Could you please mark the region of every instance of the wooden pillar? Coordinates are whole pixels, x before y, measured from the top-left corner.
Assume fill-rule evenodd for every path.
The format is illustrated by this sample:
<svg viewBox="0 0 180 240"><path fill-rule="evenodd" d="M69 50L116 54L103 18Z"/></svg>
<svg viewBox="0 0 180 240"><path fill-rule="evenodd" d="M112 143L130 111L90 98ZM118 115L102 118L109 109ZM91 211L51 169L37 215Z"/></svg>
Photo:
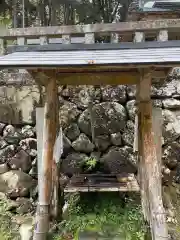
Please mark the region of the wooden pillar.
<svg viewBox="0 0 180 240"><path fill-rule="evenodd" d="M166 222L165 213L163 206L162 198L161 185L161 176L160 161L159 157L162 155L158 152L161 151L160 146L157 150L155 138L156 134L153 130L154 126L153 124L152 105L150 94L151 86L151 70L141 70L141 78L140 82L138 86L138 125L139 129L138 148L140 157L141 177L141 183L143 187L143 191L142 198L146 198L144 200L145 204L144 209L145 218L149 221L151 229L152 240L159 240L168 239L168 234Z"/></svg>
<svg viewBox="0 0 180 240"><path fill-rule="evenodd" d="M46 94L44 112L43 129L42 138L43 136L42 145L42 164L41 171L39 177L41 178L39 182L42 183L41 189L43 187L41 194L41 199L39 199L39 204L37 214L37 220L35 228L35 232L34 239L37 240L42 240L46 239L49 228L49 224L50 206L52 195L52 175L53 155L53 151L56 135L56 106L57 88L55 79L50 79L46 86Z"/></svg>
<svg viewBox="0 0 180 240"><path fill-rule="evenodd" d="M51 214L54 219L59 220L62 218L62 210L64 201L63 192L61 192L60 183L60 165L59 161L60 156L55 156L55 154L57 153L53 152L52 172L52 203L51 201L52 205ZM56 140L57 140L59 132L59 108L58 93L57 88L55 94L56 94L55 101L54 112L55 110L55 132ZM55 147L58 147L60 151L61 147L63 147L58 145L58 146ZM56 81L55 75L54 77L54 81ZM53 151L55 146L54 144ZM57 141L56 144L57 145ZM55 144L55 141L54 142Z"/></svg>

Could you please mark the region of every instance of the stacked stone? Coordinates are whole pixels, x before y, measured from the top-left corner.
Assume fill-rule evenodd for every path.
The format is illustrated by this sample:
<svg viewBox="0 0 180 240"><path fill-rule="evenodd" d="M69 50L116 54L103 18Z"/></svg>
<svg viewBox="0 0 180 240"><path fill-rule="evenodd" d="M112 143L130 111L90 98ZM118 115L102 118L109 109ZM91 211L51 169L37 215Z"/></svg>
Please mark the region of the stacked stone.
<svg viewBox="0 0 180 240"><path fill-rule="evenodd" d="M117 173L122 172L131 172L136 173L137 169L136 158L133 153L134 128L134 124L136 109L135 104L136 86L110 86L63 86L59 88L59 100L60 104L59 115L60 122L64 133L63 138L64 146L63 155L61 161L61 171L66 175L71 175L75 173L82 173L83 170L81 164L87 157L91 157L96 158L101 165L101 171ZM12 198L24 197L28 197L37 184L37 144L35 127L35 122L31 121L31 125L16 126L3 123L0 124L0 192L5 193ZM178 78L173 77L168 79L163 83L155 83L152 87L151 94L154 106L162 108L163 118L163 134L162 159L167 173L171 172L177 182L179 182L180 148L180 84ZM93 100L93 106L90 115L89 103ZM96 140L92 141L92 124ZM29 117L33 112L28 112Z"/></svg>

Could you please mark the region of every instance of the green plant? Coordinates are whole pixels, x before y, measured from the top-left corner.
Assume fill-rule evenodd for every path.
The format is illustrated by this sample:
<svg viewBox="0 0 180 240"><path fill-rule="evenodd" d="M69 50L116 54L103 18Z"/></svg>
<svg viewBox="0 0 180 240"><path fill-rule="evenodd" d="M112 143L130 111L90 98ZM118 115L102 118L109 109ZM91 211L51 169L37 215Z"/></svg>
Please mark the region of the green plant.
<svg viewBox="0 0 180 240"><path fill-rule="evenodd" d="M95 193L90 196L90 192L89 195L82 196L76 195L72 196L70 200L69 215L68 219L64 220L59 226L62 236L69 233L73 234L75 240L79 238L79 233L84 231L97 233L102 236L109 236L109 240L113 238L112 233L116 233L117 236L121 237L126 240L143 240L146 230L140 206L136 204L131 201L129 201L124 205L118 194L99 194ZM59 240L58 238L55 240Z"/></svg>
<svg viewBox="0 0 180 240"><path fill-rule="evenodd" d="M97 159L92 157L88 157L83 160L85 161L82 161L82 167L84 171L90 171L94 169L96 167L97 163Z"/></svg>

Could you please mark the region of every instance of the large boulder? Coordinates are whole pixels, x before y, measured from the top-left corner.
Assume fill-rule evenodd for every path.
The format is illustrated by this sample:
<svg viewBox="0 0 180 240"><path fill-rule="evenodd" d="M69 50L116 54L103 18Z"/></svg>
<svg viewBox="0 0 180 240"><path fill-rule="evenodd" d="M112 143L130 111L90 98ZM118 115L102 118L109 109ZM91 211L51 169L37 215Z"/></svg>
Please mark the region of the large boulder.
<svg viewBox="0 0 180 240"><path fill-rule="evenodd" d="M14 145L9 145L7 146L2 149L0 149L0 163L4 163L8 161L15 155L16 151L16 146Z"/></svg>
<svg viewBox="0 0 180 240"><path fill-rule="evenodd" d="M33 138L27 138L22 140L21 140L19 144L21 148L22 149L26 151L31 157L36 157L37 153L37 139Z"/></svg>
<svg viewBox="0 0 180 240"><path fill-rule="evenodd" d="M178 81L174 79L173 80L169 79L171 80L167 79L169 80L162 82L158 82L154 84L153 85L151 89L151 93L152 97L163 98L167 98L172 97L177 95L177 89Z"/></svg>
<svg viewBox="0 0 180 240"><path fill-rule="evenodd" d="M93 100L93 102L97 103L101 102L100 101L101 96L100 89L95 87L95 86L88 85L70 86L68 85L62 92L62 96L64 97L68 97L71 102L75 103L78 107L79 108L84 109L88 107L89 103Z"/></svg>
<svg viewBox="0 0 180 240"><path fill-rule="evenodd" d="M64 128L68 126L73 122L76 121L77 118L81 112L78 109L76 105L70 102L65 101L63 105L60 108L59 113L59 117L60 125Z"/></svg>
<svg viewBox="0 0 180 240"><path fill-rule="evenodd" d="M72 141L72 147L73 147L75 151L79 152L90 153L94 150L94 145L86 135L82 133L73 143Z"/></svg>
<svg viewBox="0 0 180 240"><path fill-rule="evenodd" d="M116 132L118 133L113 133L110 135L111 143L116 146L121 146L122 144L122 136L120 132Z"/></svg>
<svg viewBox="0 0 180 240"><path fill-rule="evenodd" d="M105 85L107 86L101 86L102 96L103 101L111 101L116 102L125 103L127 98L126 91L126 86L122 85L113 86L109 85Z"/></svg>
<svg viewBox="0 0 180 240"><path fill-rule="evenodd" d="M13 144L18 145L20 140L21 140L22 136L15 128L15 127L11 125L8 125L4 128L3 133L3 139L9 144Z"/></svg>
<svg viewBox="0 0 180 240"><path fill-rule="evenodd" d="M102 102L104 103L97 104L93 106L92 110L92 114L94 131L96 136L107 134L107 135L113 133L118 132L124 129L126 123L127 117L126 111L124 107L120 104L115 102ZM87 108L80 116L78 120L78 124L81 131L85 133L86 135L91 136L91 129L90 114L88 109Z"/></svg>
<svg viewBox="0 0 180 240"><path fill-rule="evenodd" d="M35 128L34 127L29 125L24 125L26 126L23 126L21 130L21 135L22 133L23 138L30 138L34 137L36 132L35 133Z"/></svg>
<svg viewBox="0 0 180 240"><path fill-rule="evenodd" d="M30 171L32 164L30 155L22 149L16 153L15 156L14 156L8 161L8 165L9 165L11 169L18 170L22 170L24 172L28 173Z"/></svg>
<svg viewBox="0 0 180 240"><path fill-rule="evenodd" d="M175 169L177 166L179 162L180 164L180 144L177 142L170 142L172 143L168 143L163 149L163 155L162 157L163 161L167 166L167 167L171 169Z"/></svg>
<svg viewBox="0 0 180 240"><path fill-rule="evenodd" d="M71 153L64 159L62 159L61 170L61 172L69 176L72 176L73 174L82 173L82 163L87 157L87 155L82 153Z"/></svg>
<svg viewBox="0 0 180 240"><path fill-rule="evenodd" d="M95 139L95 144L98 150L101 151L105 151L110 145L111 144L110 139L108 135L98 135L100 136L96 136Z"/></svg>
<svg viewBox="0 0 180 240"><path fill-rule="evenodd" d="M133 151L131 147L124 146L126 147L111 147L107 153L103 155L100 161L104 166L104 171L118 174L117 173L127 172L128 173L134 173L137 171L136 166L135 159L132 157Z"/></svg>
<svg viewBox="0 0 180 240"><path fill-rule="evenodd" d="M73 141L80 135L80 131L78 125L75 123L73 123L69 125L64 131L65 135L72 141Z"/></svg>
<svg viewBox="0 0 180 240"><path fill-rule="evenodd" d="M35 183L32 178L27 174L21 171L17 170L12 170L5 173L1 174L0 175L0 192L7 193L12 193L12 192L16 193L16 196L23 196L21 197L27 196L27 195L32 188L34 187Z"/></svg>
<svg viewBox="0 0 180 240"><path fill-rule="evenodd" d="M69 151L70 153L72 149L71 142L63 133L63 152L62 156L65 157L69 154Z"/></svg>
<svg viewBox="0 0 180 240"><path fill-rule="evenodd" d="M169 109L180 109L180 100L175 99L171 98L169 99L165 99L162 101L163 105L164 108Z"/></svg>
<svg viewBox="0 0 180 240"><path fill-rule="evenodd" d="M163 135L165 143L174 141L175 140L179 137L180 137L180 111L171 111L166 109L162 111L163 119L164 120L163 127Z"/></svg>

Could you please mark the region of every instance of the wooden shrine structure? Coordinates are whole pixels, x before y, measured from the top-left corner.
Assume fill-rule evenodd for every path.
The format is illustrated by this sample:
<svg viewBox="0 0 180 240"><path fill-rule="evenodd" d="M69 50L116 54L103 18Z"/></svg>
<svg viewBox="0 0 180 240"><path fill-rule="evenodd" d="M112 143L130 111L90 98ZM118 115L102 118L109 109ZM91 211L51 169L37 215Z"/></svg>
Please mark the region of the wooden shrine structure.
<svg viewBox="0 0 180 240"><path fill-rule="evenodd" d="M42 208L44 216L48 214L48 207L50 203L52 184L52 174L57 171L53 156L53 149L55 141L58 124L58 106L57 99L58 85L68 84L71 85L94 85L107 84L112 85L123 84L127 85L132 84L137 86L138 128L136 132L138 137L136 147L138 151L139 159L139 171L140 187L143 211L145 220L149 222L153 240L161 240L168 239L168 235L161 191L161 115L158 109L153 109L151 99L151 85L154 80L163 81L167 76L169 72L172 68L180 66L180 41L176 40L180 35L180 18L158 19L145 21L134 21L106 24L83 25L48 27L40 27L21 29L9 29L1 30L0 34L1 50L2 54L6 53L6 44L8 40L13 40L18 44L8 49L8 53L0 57L0 65L1 69L26 69L29 74L33 77L38 84L45 86L46 92L46 98L44 110L43 141L42 153L43 165L43 172L45 187L44 192L44 200L48 206L40 206L40 212ZM111 37L111 43L101 44L95 43L96 36L106 35ZM26 45L28 38L34 38L39 39L39 45ZM77 44L71 44L73 37L83 37L83 43ZM61 38L61 44L49 44L49 38ZM23 78L29 78L27 73L21 72ZM14 80L10 83L16 83L16 77L13 73ZM123 187L124 191L131 190ZM22 82L22 84L28 84L28 82Z"/></svg>

